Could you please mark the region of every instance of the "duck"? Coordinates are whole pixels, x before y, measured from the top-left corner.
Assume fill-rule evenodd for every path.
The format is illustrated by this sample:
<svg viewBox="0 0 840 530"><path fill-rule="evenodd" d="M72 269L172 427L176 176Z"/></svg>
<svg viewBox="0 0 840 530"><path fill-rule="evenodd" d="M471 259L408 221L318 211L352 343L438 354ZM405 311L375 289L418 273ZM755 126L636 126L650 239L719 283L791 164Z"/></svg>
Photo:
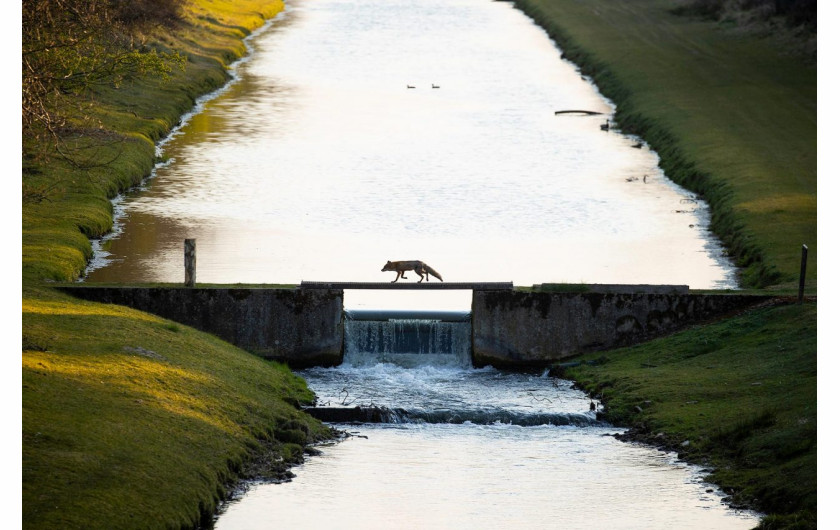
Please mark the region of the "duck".
<svg viewBox="0 0 840 530"><path fill-rule="evenodd" d="M414 89L415 87L416 86L408 85L407 84L407 88L410 89Z"/></svg>
<svg viewBox="0 0 840 530"><path fill-rule="evenodd" d="M601 124L600 128L604 131L608 131L610 129L610 125L609 120L606 120L604 124Z"/></svg>
<svg viewBox="0 0 840 530"><path fill-rule="evenodd" d="M434 89L438 89L441 87L438 85L432 84L432 88Z"/></svg>

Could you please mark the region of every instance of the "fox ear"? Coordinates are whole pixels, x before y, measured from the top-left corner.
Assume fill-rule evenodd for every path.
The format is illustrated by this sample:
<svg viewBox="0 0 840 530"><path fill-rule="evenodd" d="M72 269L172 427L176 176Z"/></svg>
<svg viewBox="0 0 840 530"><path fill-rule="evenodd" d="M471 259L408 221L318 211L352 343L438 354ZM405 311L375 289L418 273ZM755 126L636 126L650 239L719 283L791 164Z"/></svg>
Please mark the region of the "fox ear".
<svg viewBox="0 0 840 530"><path fill-rule="evenodd" d="M391 264L391 262L389 259L386 264Z"/></svg>

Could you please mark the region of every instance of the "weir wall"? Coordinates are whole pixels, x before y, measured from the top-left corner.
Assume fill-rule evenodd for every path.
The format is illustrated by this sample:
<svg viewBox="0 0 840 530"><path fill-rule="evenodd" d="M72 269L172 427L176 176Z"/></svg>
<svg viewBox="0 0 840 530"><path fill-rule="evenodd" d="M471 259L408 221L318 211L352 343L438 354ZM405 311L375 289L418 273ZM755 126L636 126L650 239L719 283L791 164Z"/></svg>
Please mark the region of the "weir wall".
<svg viewBox="0 0 840 530"><path fill-rule="evenodd" d="M474 291L472 305L473 365L478 367L486 365L501 367L542 366L579 354L635 344L671 333L681 328L761 303L770 297L760 295L635 292L601 292L567 293L504 291Z"/></svg>
<svg viewBox="0 0 840 530"><path fill-rule="evenodd" d="M123 305L154 314L215 335L224 340L264 358L286 362L292 367L327 366L340 364L343 350L343 291L326 289L306 290L291 288L197 288L159 287L66 287L65 291L77 297L93 301Z"/></svg>
<svg viewBox="0 0 840 530"><path fill-rule="evenodd" d="M654 289L636 292L605 288L598 291L578 292L550 292L507 290L474 290L472 302L472 361L474 366L491 365L502 368L545 366L578 354L634 344L668 334L680 328L757 304L769 298L765 296L730 294L702 294ZM224 340L264 358L288 363L291 367L332 366L342 363L344 347L343 289L254 288L117 287L69 286L63 289L77 297L93 301L123 305L154 314L213 334Z"/></svg>

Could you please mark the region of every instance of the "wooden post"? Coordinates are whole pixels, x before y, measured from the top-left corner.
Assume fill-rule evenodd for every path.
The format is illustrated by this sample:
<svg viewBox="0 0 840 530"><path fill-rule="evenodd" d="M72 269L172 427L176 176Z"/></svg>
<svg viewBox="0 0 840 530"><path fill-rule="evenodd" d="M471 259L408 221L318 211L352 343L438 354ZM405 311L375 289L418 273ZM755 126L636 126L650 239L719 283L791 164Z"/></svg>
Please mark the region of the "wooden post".
<svg viewBox="0 0 840 530"><path fill-rule="evenodd" d="M804 243L802 246L800 275L798 303L802 304L804 296L805 280L807 260L808 248Z"/></svg>
<svg viewBox="0 0 840 530"><path fill-rule="evenodd" d="M194 287L196 282L196 239L185 239L184 246L184 255L185 277L185 286L190 287Z"/></svg>

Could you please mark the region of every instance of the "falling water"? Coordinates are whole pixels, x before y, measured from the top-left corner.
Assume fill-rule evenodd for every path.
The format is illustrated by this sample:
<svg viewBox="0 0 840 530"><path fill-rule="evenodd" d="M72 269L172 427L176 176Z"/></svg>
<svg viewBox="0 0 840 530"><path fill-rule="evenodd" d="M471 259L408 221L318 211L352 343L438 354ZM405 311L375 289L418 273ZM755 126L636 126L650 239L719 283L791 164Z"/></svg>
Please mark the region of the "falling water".
<svg viewBox="0 0 840 530"><path fill-rule="evenodd" d="M356 311L347 311L345 318L345 344L344 361L351 366L370 366L383 361L406 367L425 365L449 366L465 368L470 366L471 338L471 326L468 313L458 312L444 312L423 314L393 311L384 314L378 311Z"/></svg>

